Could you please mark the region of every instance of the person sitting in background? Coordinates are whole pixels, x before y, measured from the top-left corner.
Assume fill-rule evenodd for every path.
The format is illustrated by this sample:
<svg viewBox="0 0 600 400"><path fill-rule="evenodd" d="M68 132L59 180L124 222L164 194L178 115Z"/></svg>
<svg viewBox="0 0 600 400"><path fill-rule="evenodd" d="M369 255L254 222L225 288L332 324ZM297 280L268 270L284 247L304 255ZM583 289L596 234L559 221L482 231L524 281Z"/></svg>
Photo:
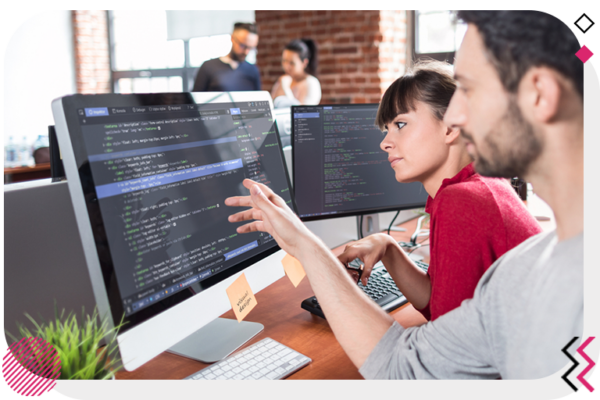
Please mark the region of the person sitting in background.
<svg viewBox="0 0 600 400"><path fill-rule="evenodd" d="M210 60L203 63L198 72L196 78L192 91L196 92L217 91L249 91L260 90L261 86L259 70L256 66L245 61L249 53L255 50L258 44L259 38L256 25L252 23L239 23L235 23L233 32L231 36L232 46L230 53L226 56Z"/></svg>
<svg viewBox="0 0 600 400"><path fill-rule="evenodd" d="M463 300L472 298L478 282L489 267L506 252L530 237L541 232L541 228L505 179L484 177L476 173L459 129L447 127L442 120L456 88L450 64L432 60L418 62L403 76L399 78L385 91L374 122L386 134L380 146L386 153L399 183L421 182L429 195L425 209L430 215L430 262L427 274L417 267L392 237L382 233L372 235L347 245L339 258L343 265L359 257L365 264L361 282L366 286L373 266L381 260L401 291L412 305L430 321L460 306Z"/></svg>
<svg viewBox="0 0 600 400"><path fill-rule="evenodd" d="M285 74L280 77L274 85L271 94L274 100L276 107L280 106L299 105L315 105L319 104L321 97L321 87L319 81L315 76L317 67L317 50L315 42L310 39L296 39L287 44L284 49L282 56L282 64ZM284 97L278 100L282 96Z"/></svg>

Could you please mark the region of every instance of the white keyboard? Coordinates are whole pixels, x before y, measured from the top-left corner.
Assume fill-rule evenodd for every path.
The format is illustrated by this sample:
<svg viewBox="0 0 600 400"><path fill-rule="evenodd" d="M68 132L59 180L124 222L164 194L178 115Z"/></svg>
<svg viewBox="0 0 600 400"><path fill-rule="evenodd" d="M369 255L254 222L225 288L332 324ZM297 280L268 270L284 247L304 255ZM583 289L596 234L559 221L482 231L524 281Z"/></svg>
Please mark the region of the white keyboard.
<svg viewBox="0 0 600 400"><path fill-rule="evenodd" d="M285 378L305 366L313 360L289 348L270 338L266 338L243 350L228 357L183 379L185 380L277 380Z"/></svg>

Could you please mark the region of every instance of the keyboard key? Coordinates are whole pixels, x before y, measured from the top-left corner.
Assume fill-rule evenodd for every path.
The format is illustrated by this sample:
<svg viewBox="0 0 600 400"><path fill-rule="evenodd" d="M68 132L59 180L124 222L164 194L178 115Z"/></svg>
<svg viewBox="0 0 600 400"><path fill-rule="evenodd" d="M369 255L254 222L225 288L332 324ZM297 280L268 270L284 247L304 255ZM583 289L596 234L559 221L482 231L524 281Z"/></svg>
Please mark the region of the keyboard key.
<svg viewBox="0 0 600 400"><path fill-rule="evenodd" d="M257 379L261 377L262 375L260 373L256 372L251 375L254 379Z"/></svg>
<svg viewBox="0 0 600 400"><path fill-rule="evenodd" d="M230 378L234 376L235 374L230 371L228 371L224 373L224 376L228 378Z"/></svg>
<svg viewBox="0 0 600 400"><path fill-rule="evenodd" d="M295 366L296 365L300 362L299 361L295 359L289 361L290 364Z"/></svg>
<svg viewBox="0 0 600 400"><path fill-rule="evenodd" d="M282 368L276 368L274 372L279 373L277 374L281 374L285 372L286 371Z"/></svg>
<svg viewBox="0 0 600 400"><path fill-rule="evenodd" d="M228 379L224 376L222 375L220 376L219 376L215 379L218 380L224 380Z"/></svg>
<svg viewBox="0 0 600 400"><path fill-rule="evenodd" d="M247 369L252 372L257 372L258 370L259 369L255 366L251 366Z"/></svg>
<svg viewBox="0 0 600 400"><path fill-rule="evenodd" d="M264 367L265 368L261 368L258 372L262 375L266 375L271 371L268 368Z"/></svg>
<svg viewBox="0 0 600 400"><path fill-rule="evenodd" d="M208 373L206 376L207 379L215 379L216 377L217 376L211 373Z"/></svg>
<svg viewBox="0 0 600 400"><path fill-rule="evenodd" d="M251 374L252 373L248 370L243 370L240 374L245 377Z"/></svg>
<svg viewBox="0 0 600 400"><path fill-rule="evenodd" d="M277 366L273 364L270 364L265 367L268 368L270 370L272 370L276 368Z"/></svg>
<svg viewBox="0 0 600 400"><path fill-rule="evenodd" d="M269 372L266 376L267 378L272 379L276 378L279 375L275 372Z"/></svg>
<svg viewBox="0 0 600 400"><path fill-rule="evenodd" d="M234 367L232 370L232 372L236 373L234 374L238 374L243 370L239 367Z"/></svg>
<svg viewBox="0 0 600 400"><path fill-rule="evenodd" d="M378 305L384 305L394 300L399 297L397 295L393 293L390 293L385 296L381 298L376 301Z"/></svg>

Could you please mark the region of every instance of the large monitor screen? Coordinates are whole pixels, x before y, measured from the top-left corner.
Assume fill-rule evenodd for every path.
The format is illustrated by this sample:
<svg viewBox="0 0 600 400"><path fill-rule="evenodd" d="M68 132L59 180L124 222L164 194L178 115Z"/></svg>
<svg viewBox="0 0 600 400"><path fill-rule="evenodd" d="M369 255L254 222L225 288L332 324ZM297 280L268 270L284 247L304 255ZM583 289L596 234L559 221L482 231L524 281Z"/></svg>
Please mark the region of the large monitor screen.
<svg viewBox="0 0 600 400"><path fill-rule="evenodd" d="M293 206L289 183L275 121L266 92L259 95L187 93L144 95L76 95L63 98L62 102L71 143L60 143L61 147L72 144L90 222L114 321L119 321L124 314L127 322L122 332L219 282L279 249L272 237L266 233L236 234L236 228L241 225L228 222L228 216L237 211L223 205L227 197L249 194L241 184L245 177L266 184ZM245 97L264 101L239 101Z"/></svg>
<svg viewBox="0 0 600 400"><path fill-rule="evenodd" d="M398 183L388 161L388 155L379 146L383 139L382 132L374 125L378 104L349 104L345 105L292 106L293 164L295 199L298 213L301 219L305 221L370 213L424 207L428 195L421 183Z"/></svg>

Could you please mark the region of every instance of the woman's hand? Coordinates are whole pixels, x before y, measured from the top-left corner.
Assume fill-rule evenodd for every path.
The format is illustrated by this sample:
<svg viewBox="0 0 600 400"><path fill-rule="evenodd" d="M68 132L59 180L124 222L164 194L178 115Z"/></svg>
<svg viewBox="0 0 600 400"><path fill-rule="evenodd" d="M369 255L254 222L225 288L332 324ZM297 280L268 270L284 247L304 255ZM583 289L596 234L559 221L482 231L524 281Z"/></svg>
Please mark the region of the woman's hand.
<svg viewBox="0 0 600 400"><path fill-rule="evenodd" d="M390 236L380 233L369 236L365 238L347 245L342 254L338 256L338 259L345 265L357 258L361 259L364 264L364 268L361 279L362 284L366 286L370 275L373 268L376 263L384 258L387 250L392 243L393 245L393 240ZM350 273L356 280L358 275L356 271L349 270Z"/></svg>
<svg viewBox="0 0 600 400"><path fill-rule="evenodd" d="M259 231L268 233L273 236L281 248L294 257L299 259L299 249L304 248L310 248L310 242L319 241L306 227L290 208L286 205L284 200L265 185L253 181L249 179L244 179L243 186L250 190L250 196L240 196L227 198L224 203L228 206L239 207L251 207L251 209L239 212L228 217L230 222L254 221L236 228L238 233L246 233Z"/></svg>

